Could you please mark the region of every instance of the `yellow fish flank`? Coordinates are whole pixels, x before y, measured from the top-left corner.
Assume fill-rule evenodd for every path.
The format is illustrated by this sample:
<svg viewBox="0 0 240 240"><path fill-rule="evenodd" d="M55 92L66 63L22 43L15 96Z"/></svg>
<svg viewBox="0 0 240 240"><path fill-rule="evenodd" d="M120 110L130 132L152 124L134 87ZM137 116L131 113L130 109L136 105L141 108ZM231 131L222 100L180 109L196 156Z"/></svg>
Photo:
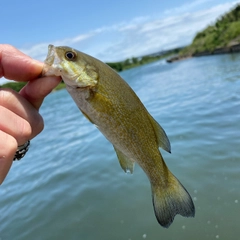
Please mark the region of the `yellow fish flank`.
<svg viewBox="0 0 240 240"><path fill-rule="evenodd" d="M163 227L169 227L173 221L176 213L186 217L193 217L195 213L194 204L189 194L183 186L177 179L168 169L159 150L159 146L170 153L170 143L165 132L161 127L148 112L137 96L127 83L112 69L107 65L100 61L90 56L69 47L55 47L49 44L49 49L44 68L43 75L48 76L61 76L66 85L67 90L74 100L81 111L103 134L113 145L118 157L121 166L125 172L133 172L134 164L136 161L147 175L151 184L152 192L152 197L155 214L158 221Z"/></svg>

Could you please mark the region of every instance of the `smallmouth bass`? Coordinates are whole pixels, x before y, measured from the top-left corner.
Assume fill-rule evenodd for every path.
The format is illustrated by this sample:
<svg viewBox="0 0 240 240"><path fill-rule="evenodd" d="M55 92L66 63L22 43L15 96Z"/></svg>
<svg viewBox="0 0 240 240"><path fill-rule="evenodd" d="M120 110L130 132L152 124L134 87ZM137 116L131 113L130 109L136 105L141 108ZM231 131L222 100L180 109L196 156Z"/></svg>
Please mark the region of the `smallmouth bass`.
<svg viewBox="0 0 240 240"><path fill-rule="evenodd" d="M126 172L132 172L136 161L146 174L151 184L152 194L152 198L155 215L160 225L166 228L170 226L174 219L175 215L179 214L186 217L194 217L195 213L195 208L191 197L187 191L174 175L169 171L165 163L159 150L159 147L171 153L170 143L164 130L148 112L138 97L126 82L112 69L104 63L90 56L69 47L55 47L49 44L49 48L43 71L43 76L61 76L66 85L67 90L81 111L90 122L94 124L113 145L122 168Z"/></svg>

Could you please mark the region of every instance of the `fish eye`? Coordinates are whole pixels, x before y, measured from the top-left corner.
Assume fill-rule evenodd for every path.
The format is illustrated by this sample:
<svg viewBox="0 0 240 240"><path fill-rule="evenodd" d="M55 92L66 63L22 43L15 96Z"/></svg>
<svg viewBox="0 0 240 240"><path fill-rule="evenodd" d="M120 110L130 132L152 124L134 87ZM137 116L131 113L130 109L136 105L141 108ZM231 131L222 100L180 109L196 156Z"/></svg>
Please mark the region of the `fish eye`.
<svg viewBox="0 0 240 240"><path fill-rule="evenodd" d="M75 60L76 56L76 53L72 52L73 51L69 51L65 53L65 55L66 59L71 61Z"/></svg>

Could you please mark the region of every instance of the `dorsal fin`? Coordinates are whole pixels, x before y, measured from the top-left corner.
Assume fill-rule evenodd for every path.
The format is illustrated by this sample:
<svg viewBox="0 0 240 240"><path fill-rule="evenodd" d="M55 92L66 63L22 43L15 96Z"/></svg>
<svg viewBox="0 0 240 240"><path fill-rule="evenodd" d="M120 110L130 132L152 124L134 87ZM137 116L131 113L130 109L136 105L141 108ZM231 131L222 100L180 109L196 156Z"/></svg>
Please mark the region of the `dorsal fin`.
<svg viewBox="0 0 240 240"><path fill-rule="evenodd" d="M125 154L124 154L113 145L117 155L120 165L125 172L128 173L128 172L133 173L134 167L134 162L127 157L126 156Z"/></svg>
<svg viewBox="0 0 240 240"><path fill-rule="evenodd" d="M164 130L156 120L149 114L149 117L155 132L157 138L158 144L159 148L160 147L166 151L170 153L171 153L171 147L170 142Z"/></svg>

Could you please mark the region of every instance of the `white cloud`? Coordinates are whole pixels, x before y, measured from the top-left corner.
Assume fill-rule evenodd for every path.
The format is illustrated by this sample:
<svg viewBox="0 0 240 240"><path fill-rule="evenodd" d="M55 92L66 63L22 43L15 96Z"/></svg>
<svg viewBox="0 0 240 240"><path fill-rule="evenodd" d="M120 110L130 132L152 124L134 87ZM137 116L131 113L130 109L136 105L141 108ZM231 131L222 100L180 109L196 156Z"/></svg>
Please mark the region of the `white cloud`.
<svg viewBox="0 0 240 240"><path fill-rule="evenodd" d="M30 56L33 58L43 61L46 57L47 52L49 43L41 43L36 45L35 45L27 49L20 49L21 51ZM67 38L50 43L57 46L63 46L67 45L71 46L72 45L77 44L89 38L94 36L96 34L93 32L91 32L87 34L78 35L72 38Z"/></svg>
<svg viewBox="0 0 240 240"><path fill-rule="evenodd" d="M121 28L121 32L119 34L121 41L118 42L111 45L99 55L102 59L107 59L112 58L113 61L133 56L138 56L158 51L186 45L191 42L196 33L215 21L220 16L230 9L236 2L229 3L218 5L214 7L199 11L193 12L188 12L173 16L156 19L148 19L144 22L138 23L130 23L124 27ZM195 7L198 4L205 2L205 0L196 1L191 7Z"/></svg>
<svg viewBox="0 0 240 240"><path fill-rule="evenodd" d="M223 14L236 4L238 2L228 2L224 4L220 4L213 7L196 11L192 10L209 1L210 0L197 0L189 4L181 6L164 12L160 17L144 16L136 18L129 22L121 22L121 23L96 29L87 33L78 35L75 37L61 40L51 43L55 45L68 45L99 58L104 61L116 61L125 59L129 57L142 55L185 45L189 44L196 33L215 21L217 17ZM35 58L42 60L46 57L48 43L42 43L27 49L21 49L27 54Z"/></svg>

